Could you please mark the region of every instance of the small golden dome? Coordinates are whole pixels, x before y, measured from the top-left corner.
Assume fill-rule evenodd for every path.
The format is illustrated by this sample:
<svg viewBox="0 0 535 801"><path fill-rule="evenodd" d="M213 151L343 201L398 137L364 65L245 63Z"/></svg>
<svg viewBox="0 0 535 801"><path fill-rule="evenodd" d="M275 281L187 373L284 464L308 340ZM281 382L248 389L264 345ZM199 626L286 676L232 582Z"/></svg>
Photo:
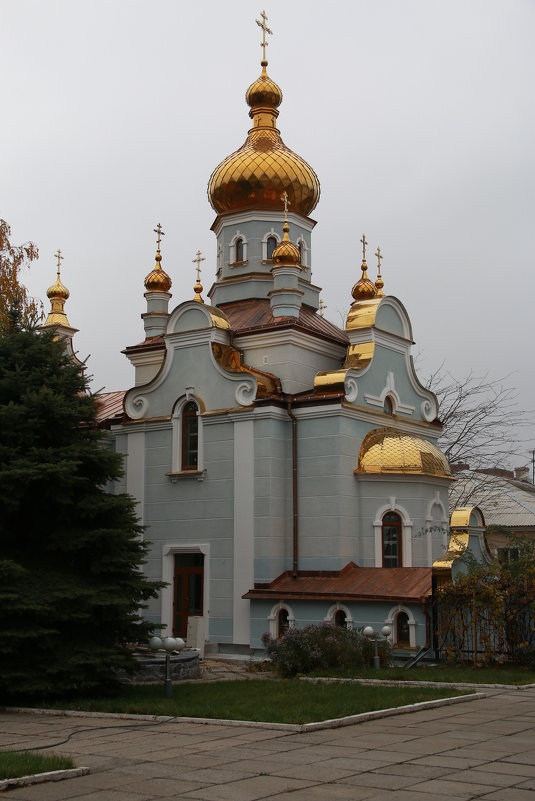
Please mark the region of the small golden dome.
<svg viewBox="0 0 535 801"><path fill-rule="evenodd" d="M264 66L261 75L251 84L246 93L245 98L247 103L251 108L263 106L266 107L277 108L282 103L283 95L280 88L267 74Z"/></svg>
<svg viewBox="0 0 535 801"><path fill-rule="evenodd" d="M357 281L352 290L352 295L355 301L370 300L377 296L377 290L375 284L367 277L367 264L365 258L364 258L361 266L362 274L361 278Z"/></svg>
<svg viewBox="0 0 535 801"><path fill-rule="evenodd" d="M404 434L392 428L381 428L370 431L365 437L359 452L358 466L355 472L359 474L417 474L451 478L451 471L447 460L443 453L434 444L422 438Z"/></svg>
<svg viewBox="0 0 535 801"><path fill-rule="evenodd" d="M286 220L283 226L283 238L281 242L274 250L272 256L273 265L299 266L300 262L300 254L299 250L291 241L289 237L289 226Z"/></svg>
<svg viewBox="0 0 535 801"><path fill-rule="evenodd" d="M282 92L276 83L269 78L263 62L262 74L247 90L246 99L251 108L249 114L253 121L253 125L243 146L223 160L214 170L208 183L208 194L211 205L217 213L227 213L249 208L268 210L280 210L280 195L286 190L292 210L306 216L316 207L320 194L320 185L317 175L307 162L284 145L276 125L278 107L282 101Z"/></svg>
<svg viewBox="0 0 535 801"><path fill-rule="evenodd" d="M145 280L145 287L146 291L151 292L161 291L162 292L169 292L172 284L171 279L161 266L161 262L162 258L159 249L156 255L156 263L155 267L147 276Z"/></svg>
<svg viewBox="0 0 535 801"><path fill-rule="evenodd" d="M55 299L66 301L69 298L70 294L69 290L61 283L60 277L58 272L57 278L55 283L47 289L47 296L51 301Z"/></svg>

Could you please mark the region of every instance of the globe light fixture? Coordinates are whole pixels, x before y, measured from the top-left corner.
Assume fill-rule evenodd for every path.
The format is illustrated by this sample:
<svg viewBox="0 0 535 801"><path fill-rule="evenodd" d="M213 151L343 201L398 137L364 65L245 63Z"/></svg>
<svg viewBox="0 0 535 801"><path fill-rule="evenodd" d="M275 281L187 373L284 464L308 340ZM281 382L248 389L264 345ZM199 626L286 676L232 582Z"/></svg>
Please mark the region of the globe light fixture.
<svg viewBox="0 0 535 801"><path fill-rule="evenodd" d="M378 647L379 633L376 633L372 626L367 626L362 630L365 637L374 642L374 668L378 671L380 668L380 660L378 652ZM386 640L391 633L391 629L387 624L381 628L381 633Z"/></svg>
<svg viewBox="0 0 535 801"><path fill-rule="evenodd" d="M149 641L149 648L155 652L164 650L166 655L166 670L164 684L164 691L166 699L172 697L171 663L170 658L173 651L179 652L185 648L186 644L183 639L169 636L162 639L157 636L153 636Z"/></svg>

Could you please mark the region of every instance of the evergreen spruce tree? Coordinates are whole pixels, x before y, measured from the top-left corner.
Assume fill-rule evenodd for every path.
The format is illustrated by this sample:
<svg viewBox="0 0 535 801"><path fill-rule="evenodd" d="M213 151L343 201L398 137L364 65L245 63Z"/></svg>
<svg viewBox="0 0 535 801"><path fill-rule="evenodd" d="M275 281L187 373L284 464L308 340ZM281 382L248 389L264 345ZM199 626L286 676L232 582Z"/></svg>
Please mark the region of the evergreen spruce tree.
<svg viewBox="0 0 535 801"><path fill-rule="evenodd" d="M82 370L65 356L61 342L55 341L53 330L31 331L13 325L0 339L0 696L50 696L92 690L117 683L117 670L130 668L134 661L127 643L146 641L152 627L139 616L146 599L155 596L161 584L145 580L141 571L146 552L131 496L110 494L105 488L121 475L121 457L107 448L95 424L96 400L87 391Z"/></svg>

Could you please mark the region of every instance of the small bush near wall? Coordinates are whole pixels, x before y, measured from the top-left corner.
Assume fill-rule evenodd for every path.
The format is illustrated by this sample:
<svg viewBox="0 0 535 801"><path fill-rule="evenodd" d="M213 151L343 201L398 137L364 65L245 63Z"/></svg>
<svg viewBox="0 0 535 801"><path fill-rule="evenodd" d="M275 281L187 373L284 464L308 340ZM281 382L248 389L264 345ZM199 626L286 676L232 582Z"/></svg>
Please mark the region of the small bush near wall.
<svg viewBox="0 0 535 801"><path fill-rule="evenodd" d="M263 635L262 640L268 656L272 661L278 673L285 677L290 677L300 673L305 674L315 670L340 667L347 668L369 666L373 665L374 644L364 637L361 630L354 630L325 623L318 625L311 625L301 629L291 628L279 639L274 639L267 633ZM382 664L388 664L390 660L390 650L386 641L377 644Z"/></svg>

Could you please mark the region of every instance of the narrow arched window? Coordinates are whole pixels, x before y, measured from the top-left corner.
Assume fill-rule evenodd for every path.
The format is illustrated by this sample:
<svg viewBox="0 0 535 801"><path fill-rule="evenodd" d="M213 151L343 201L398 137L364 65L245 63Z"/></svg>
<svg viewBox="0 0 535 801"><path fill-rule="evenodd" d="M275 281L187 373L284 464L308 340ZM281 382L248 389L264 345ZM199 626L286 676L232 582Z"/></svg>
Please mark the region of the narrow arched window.
<svg viewBox="0 0 535 801"><path fill-rule="evenodd" d="M266 257L268 260L272 260L273 253L277 245L277 240L274 236L270 236L267 240L266 245Z"/></svg>
<svg viewBox="0 0 535 801"><path fill-rule="evenodd" d="M299 260L300 266L304 264L303 254L304 256L303 250L304 252L304 245L303 240L300 240L298 244L299 256Z"/></svg>
<svg viewBox="0 0 535 801"><path fill-rule="evenodd" d="M190 401L184 405L182 412L182 470L196 470L198 466L198 407L194 402Z"/></svg>
<svg viewBox="0 0 535 801"><path fill-rule="evenodd" d="M403 647L404 646L406 647L410 645L410 640L409 619L407 613L400 611L396 618L396 644Z"/></svg>
<svg viewBox="0 0 535 801"><path fill-rule="evenodd" d="M341 609L336 611L334 618L334 625L340 627L347 628L347 616L345 611Z"/></svg>
<svg viewBox="0 0 535 801"><path fill-rule="evenodd" d="M387 395L384 400L384 410L385 414L390 415L392 415L394 410L393 405L393 403L391 397Z"/></svg>
<svg viewBox="0 0 535 801"><path fill-rule="evenodd" d="M234 261L239 262L243 261L244 257L244 243L242 238L238 238L235 243L235 249L236 257Z"/></svg>
<svg viewBox="0 0 535 801"><path fill-rule="evenodd" d="M289 627L289 614L287 609L281 608L278 613L277 620L277 637L280 638L285 634Z"/></svg>
<svg viewBox="0 0 535 801"><path fill-rule="evenodd" d="M394 568L402 566L402 525L400 516L394 512L389 512L384 515L382 522L383 568Z"/></svg>

